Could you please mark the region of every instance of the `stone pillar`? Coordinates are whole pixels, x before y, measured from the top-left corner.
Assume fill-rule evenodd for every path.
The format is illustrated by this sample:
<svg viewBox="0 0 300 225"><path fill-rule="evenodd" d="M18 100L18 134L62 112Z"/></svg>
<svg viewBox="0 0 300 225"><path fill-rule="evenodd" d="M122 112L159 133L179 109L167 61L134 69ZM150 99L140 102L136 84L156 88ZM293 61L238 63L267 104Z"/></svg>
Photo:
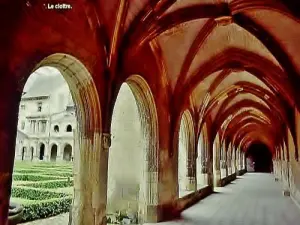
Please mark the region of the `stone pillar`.
<svg viewBox="0 0 300 225"><path fill-rule="evenodd" d="M224 163L223 161L224 165L225 173L225 177L228 177L229 173L228 168L228 154L225 150L224 153Z"/></svg>
<svg viewBox="0 0 300 225"><path fill-rule="evenodd" d="M243 158L242 152L239 152L239 170L244 170L243 161L244 163Z"/></svg>
<svg viewBox="0 0 300 225"><path fill-rule="evenodd" d="M205 161L202 161L201 168L201 172L203 180L202 182L205 184L209 183L208 182L208 177L207 173L208 169L207 161L203 160Z"/></svg>
<svg viewBox="0 0 300 225"><path fill-rule="evenodd" d="M283 183L283 195L286 196L290 196L290 181L289 177L290 169L290 162L286 161L284 161L284 165L283 170L284 170Z"/></svg>
<svg viewBox="0 0 300 225"><path fill-rule="evenodd" d="M149 223L153 223L158 221L158 172L154 171L148 171L146 175L146 196L147 196L146 200L145 209L145 214L144 216L145 222Z"/></svg>
<svg viewBox="0 0 300 225"><path fill-rule="evenodd" d="M214 185L214 181L213 166L214 168L213 161L213 151L212 146L213 145L209 144L210 147L209 147L207 163L207 177L208 181L207 181L209 186L213 187Z"/></svg>
<svg viewBox="0 0 300 225"><path fill-rule="evenodd" d="M282 180L282 161L283 160L279 159L277 165L277 175L280 181Z"/></svg>
<svg viewBox="0 0 300 225"><path fill-rule="evenodd" d="M275 159L273 161L273 169L274 173L275 181L279 181L279 160Z"/></svg>
<svg viewBox="0 0 300 225"><path fill-rule="evenodd" d="M247 170L247 159L245 154L243 151L242 155L243 169L246 170Z"/></svg>
<svg viewBox="0 0 300 225"><path fill-rule="evenodd" d="M232 173L231 157L231 149L229 148L227 152L227 165L228 175L231 175Z"/></svg>
<svg viewBox="0 0 300 225"><path fill-rule="evenodd" d="M196 158L193 149L188 151L187 169L186 186L186 190L189 191L196 191L197 187L196 178Z"/></svg>
<svg viewBox="0 0 300 225"><path fill-rule="evenodd" d="M107 193L108 163L109 149L111 146L111 133L102 133L102 150L101 146L97 146L95 153L94 168L91 175L93 174L97 175L92 178L94 180L92 200L92 205L94 210L95 216L95 225L106 225L106 211L107 197Z"/></svg>
<svg viewBox="0 0 300 225"><path fill-rule="evenodd" d="M227 169L226 160L224 159L222 159L220 163L221 170L223 174L225 177L229 175L227 173Z"/></svg>
<svg viewBox="0 0 300 225"><path fill-rule="evenodd" d="M220 150L218 149L216 149L215 154L214 172L215 172L214 175L214 184L216 187L220 187L221 185L221 178L220 161Z"/></svg>
<svg viewBox="0 0 300 225"><path fill-rule="evenodd" d="M232 155L231 164L232 174L235 173L236 173L236 152L234 148L232 147L231 146L231 151Z"/></svg>

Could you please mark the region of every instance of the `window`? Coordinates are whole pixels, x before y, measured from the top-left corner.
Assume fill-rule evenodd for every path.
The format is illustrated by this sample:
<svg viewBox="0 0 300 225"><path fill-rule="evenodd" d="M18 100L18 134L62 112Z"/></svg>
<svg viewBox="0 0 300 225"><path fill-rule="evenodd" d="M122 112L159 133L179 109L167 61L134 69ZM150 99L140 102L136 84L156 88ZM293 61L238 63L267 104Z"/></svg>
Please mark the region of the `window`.
<svg viewBox="0 0 300 225"><path fill-rule="evenodd" d="M72 132L72 126L70 125L68 125L66 129L67 132Z"/></svg>
<svg viewBox="0 0 300 225"><path fill-rule="evenodd" d="M37 111L40 112L42 111L42 103L40 102L38 103L38 107Z"/></svg>
<svg viewBox="0 0 300 225"><path fill-rule="evenodd" d="M54 132L58 133L59 131L59 127L60 126L56 125L54 127Z"/></svg>
<svg viewBox="0 0 300 225"><path fill-rule="evenodd" d="M24 111L26 107L25 106L23 103L21 106L21 110L23 110Z"/></svg>
<svg viewBox="0 0 300 225"><path fill-rule="evenodd" d="M37 125L36 120L32 120L32 130L31 128L32 133L36 133L37 129Z"/></svg>
<svg viewBox="0 0 300 225"><path fill-rule="evenodd" d="M22 121L21 124L21 130L24 130L25 128L25 121Z"/></svg>
<svg viewBox="0 0 300 225"><path fill-rule="evenodd" d="M46 126L47 122L46 121L42 121L41 124L41 132L44 133L46 132Z"/></svg>

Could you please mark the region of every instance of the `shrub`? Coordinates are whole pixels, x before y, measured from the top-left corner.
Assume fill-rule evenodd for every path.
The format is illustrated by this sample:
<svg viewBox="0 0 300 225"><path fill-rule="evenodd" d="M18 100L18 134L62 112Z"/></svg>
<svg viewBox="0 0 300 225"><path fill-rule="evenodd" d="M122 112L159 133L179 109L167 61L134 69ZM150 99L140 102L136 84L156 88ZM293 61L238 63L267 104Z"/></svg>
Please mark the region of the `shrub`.
<svg viewBox="0 0 300 225"><path fill-rule="evenodd" d="M63 193L59 193L42 190L33 189L27 188L17 187L13 187L12 191L11 196L15 198L23 198L31 200L42 200L47 199L60 198L70 196L67 194Z"/></svg>
<svg viewBox="0 0 300 225"><path fill-rule="evenodd" d="M15 174L17 175L13 175L13 180L16 181L44 181L52 179L65 179L64 177L50 176L52 177L48 176L43 176L28 174Z"/></svg>
<svg viewBox="0 0 300 225"><path fill-rule="evenodd" d="M70 173L66 172L56 172L56 175L63 177L73 177L73 173L71 171ZM45 172L47 173L42 173L40 174L47 175L53 175L53 173Z"/></svg>
<svg viewBox="0 0 300 225"><path fill-rule="evenodd" d="M72 202L72 198L71 197L67 197L67 198L58 199L54 199L43 201L35 202L24 206L24 212L22 221L25 222L49 217L68 212L70 210L70 206Z"/></svg>
<svg viewBox="0 0 300 225"><path fill-rule="evenodd" d="M42 171L35 169L21 169L17 170L14 170L14 173L27 174L34 174L39 173Z"/></svg>
<svg viewBox="0 0 300 225"><path fill-rule="evenodd" d="M27 186L37 188L51 189L60 188L71 187L73 186L73 182L72 180L68 181L63 180L61 181L53 181L41 183L34 183L24 184L21 186Z"/></svg>

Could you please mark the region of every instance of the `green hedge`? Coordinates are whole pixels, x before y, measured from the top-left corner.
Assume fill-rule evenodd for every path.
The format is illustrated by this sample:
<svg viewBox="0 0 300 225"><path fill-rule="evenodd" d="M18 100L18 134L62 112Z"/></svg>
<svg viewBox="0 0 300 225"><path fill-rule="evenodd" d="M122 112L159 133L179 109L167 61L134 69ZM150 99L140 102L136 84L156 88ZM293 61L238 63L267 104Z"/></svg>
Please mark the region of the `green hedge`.
<svg viewBox="0 0 300 225"><path fill-rule="evenodd" d="M12 190L11 196L15 198L22 198L32 200L38 200L51 199L58 198L67 197L70 195L63 193L59 193L41 190L32 189L28 188L17 187L13 187Z"/></svg>
<svg viewBox="0 0 300 225"><path fill-rule="evenodd" d="M15 170L14 173L19 173L15 175L22 175L20 174L28 175L26 174L33 175L53 175L54 172L57 176L68 177L72 177L73 175L72 171L68 172L69 171L61 172L61 170L59 169L52 172L48 172L50 171L45 169L44 170L36 169L30 169L26 170Z"/></svg>
<svg viewBox="0 0 300 225"><path fill-rule="evenodd" d="M73 173L71 171L70 173L66 172L65 173L63 172L56 172L57 177L58 176L67 177L73 177ZM43 172L39 174L48 175L53 175L53 173L48 173L50 172L44 173Z"/></svg>
<svg viewBox="0 0 300 225"><path fill-rule="evenodd" d="M41 202L42 201L38 202L27 205L24 206L24 212L22 221L25 222L40 219L49 217L57 215L64 213L69 212L71 203L72 203L72 199L71 197L67 197L67 198L58 199L54 199Z"/></svg>
<svg viewBox="0 0 300 225"><path fill-rule="evenodd" d="M13 175L13 180L16 181L44 181L54 179L65 179L64 177L50 176L52 177L48 176L43 176L28 174L15 174L17 175Z"/></svg>
<svg viewBox="0 0 300 225"><path fill-rule="evenodd" d="M41 171L37 169L18 169L14 170L14 173L29 174L36 173L40 173Z"/></svg>
<svg viewBox="0 0 300 225"><path fill-rule="evenodd" d="M21 186L27 186L37 188L51 189L60 188L71 187L73 186L73 182L72 180L68 181L63 180L61 181L53 181L41 183L36 183L24 184Z"/></svg>
<svg viewBox="0 0 300 225"><path fill-rule="evenodd" d="M48 168L53 169L53 168L68 169L72 169L73 164L67 165L55 165L48 163L50 164L42 164L38 165L34 165L31 167L37 169L39 168L44 169L42 168L46 168L50 169Z"/></svg>

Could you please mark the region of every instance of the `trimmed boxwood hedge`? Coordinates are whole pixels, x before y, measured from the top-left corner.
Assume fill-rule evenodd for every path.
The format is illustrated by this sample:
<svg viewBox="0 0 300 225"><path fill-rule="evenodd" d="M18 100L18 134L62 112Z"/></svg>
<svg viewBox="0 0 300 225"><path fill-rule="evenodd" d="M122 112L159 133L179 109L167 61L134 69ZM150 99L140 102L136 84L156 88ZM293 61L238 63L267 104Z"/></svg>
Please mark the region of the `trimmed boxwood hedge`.
<svg viewBox="0 0 300 225"><path fill-rule="evenodd" d="M45 164L41 164L37 165L33 165L32 168L39 168L43 169L44 168L51 169L55 168L56 170L56 168L65 169L72 169L72 166L68 165L61 165Z"/></svg>
<svg viewBox="0 0 300 225"><path fill-rule="evenodd" d="M27 186L37 188L51 189L60 188L71 187L73 186L73 182L72 180L68 181L63 180L61 181L53 181L41 183L34 183L24 184L21 186Z"/></svg>
<svg viewBox="0 0 300 225"><path fill-rule="evenodd" d="M17 175L13 175L13 180L16 181L45 181L51 179L65 179L64 177L52 176L53 177L47 176L41 176L29 174L15 174Z"/></svg>
<svg viewBox="0 0 300 225"><path fill-rule="evenodd" d="M54 199L32 203L24 206L24 212L22 221L25 222L40 219L49 217L57 215L64 213L69 212L71 203L72 203L72 198L70 197L66 197L68 198Z"/></svg>
<svg viewBox="0 0 300 225"><path fill-rule="evenodd" d="M14 173L27 174L41 173L41 171L37 169L17 169L19 170L14 170Z"/></svg>
<svg viewBox="0 0 300 225"><path fill-rule="evenodd" d="M69 195L64 193L50 192L51 191L33 189L27 188L17 187L13 187L12 190L11 196L15 198L22 198L32 200L37 200L52 199L57 198L68 197Z"/></svg>
<svg viewBox="0 0 300 225"><path fill-rule="evenodd" d="M73 177L73 173L71 171L70 173L66 172L56 172L57 177L58 176L67 177ZM43 175L53 175L53 173L52 173L46 172L48 173L40 173Z"/></svg>

